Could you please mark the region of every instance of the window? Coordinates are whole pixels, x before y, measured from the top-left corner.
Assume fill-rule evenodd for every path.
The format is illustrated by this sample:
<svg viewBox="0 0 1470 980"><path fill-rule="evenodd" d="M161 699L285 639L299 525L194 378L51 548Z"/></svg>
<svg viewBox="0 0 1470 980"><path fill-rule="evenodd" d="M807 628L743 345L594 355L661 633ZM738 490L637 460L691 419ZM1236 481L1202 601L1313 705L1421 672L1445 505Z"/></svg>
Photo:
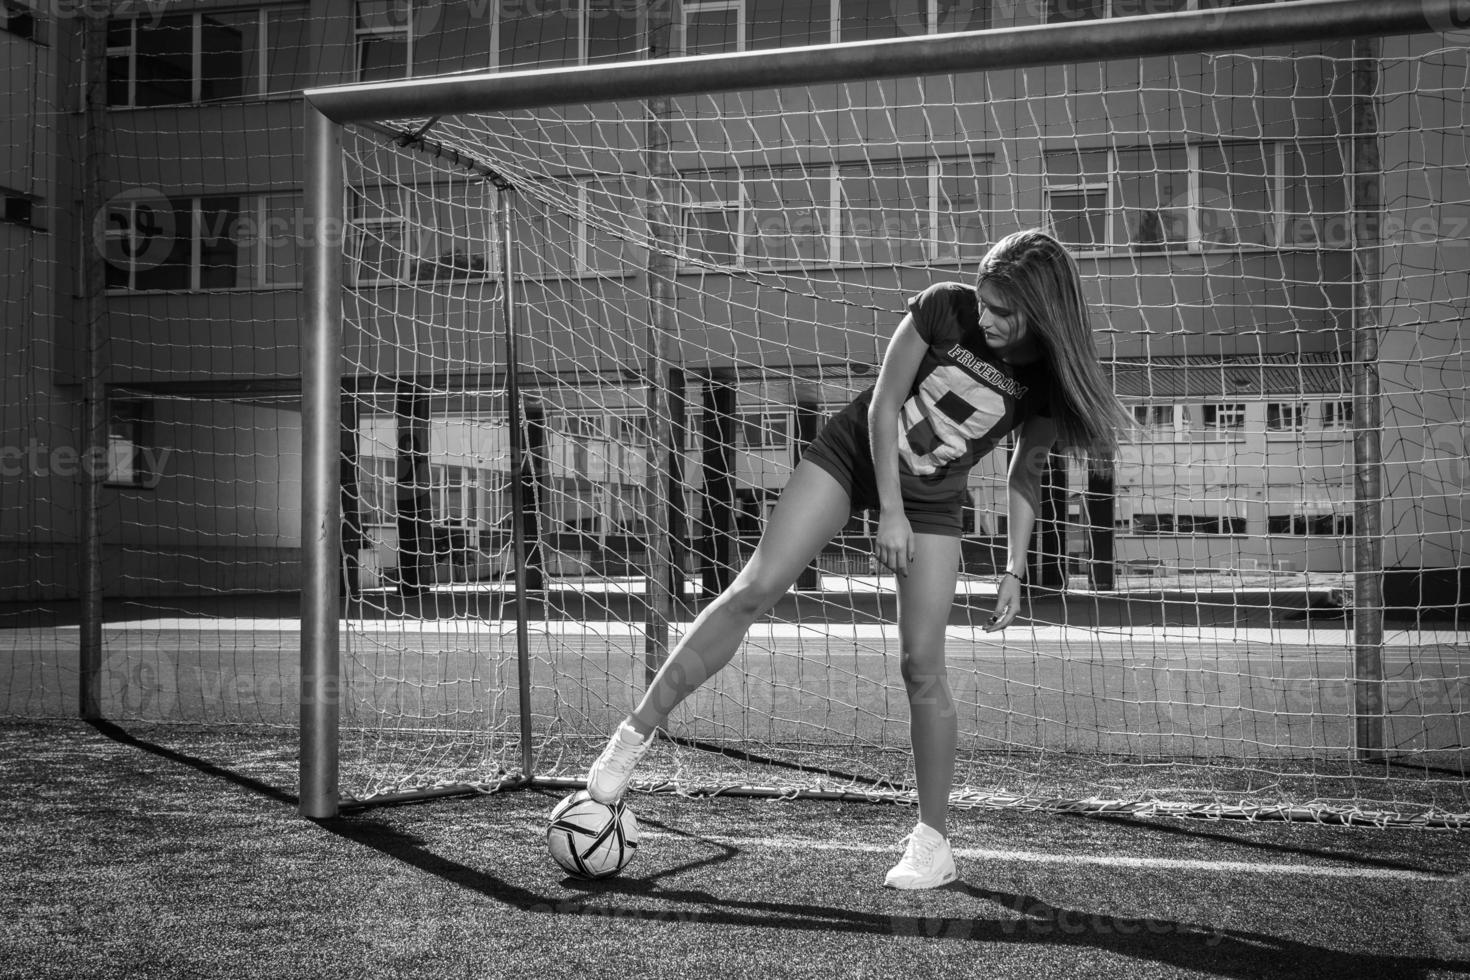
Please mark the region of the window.
<svg viewBox="0 0 1470 980"><path fill-rule="evenodd" d="M1171 405L1134 405L1132 410L1135 421L1142 427L1151 430L1172 430L1174 426L1175 414L1175 407Z"/></svg>
<svg viewBox="0 0 1470 980"><path fill-rule="evenodd" d="M264 195L228 195L170 199L155 195L113 198L103 222L107 288L115 290L144 291L267 288L300 284L300 230L303 226L301 193L290 192Z"/></svg>
<svg viewBox="0 0 1470 980"><path fill-rule="evenodd" d="M119 399L109 401L106 483L110 485L149 488L156 487L162 474L158 470L153 451L153 411L151 402L141 400Z"/></svg>
<svg viewBox="0 0 1470 980"><path fill-rule="evenodd" d="M786 413L762 412L742 412L737 415L735 431L736 446L751 449L775 449L784 448L790 444L790 415Z"/></svg>
<svg viewBox="0 0 1470 980"><path fill-rule="evenodd" d="M1063 23L1112 17L1128 17L1234 5L1230 0L1046 0L1046 23ZM1270 2L1270 0L1245 0L1245 2Z"/></svg>
<svg viewBox="0 0 1470 980"><path fill-rule="evenodd" d="M525 67L550 67L636 58L642 53L638 21L638 6L625 0L564 0L554 3L498 3L498 63L502 68Z"/></svg>
<svg viewBox="0 0 1470 980"><path fill-rule="evenodd" d="M1300 431L1305 427L1306 405L1302 403L1267 403L1267 430L1276 432L1291 431Z"/></svg>
<svg viewBox="0 0 1470 980"><path fill-rule="evenodd" d="M408 77L412 58L413 37L411 0L358 0L355 30L358 80L375 81Z"/></svg>
<svg viewBox="0 0 1470 980"><path fill-rule="evenodd" d="M990 4L971 0L839 0L839 15L835 24L836 34L831 40L844 42L985 29L990 26Z"/></svg>
<svg viewBox="0 0 1470 980"><path fill-rule="evenodd" d="M1334 400L1323 403L1323 429L1336 431L1351 430L1353 426L1353 402L1349 400Z"/></svg>
<svg viewBox="0 0 1470 980"><path fill-rule="evenodd" d="M105 282L108 289L151 290L186 289L191 286L192 235L193 216L191 199L174 202L162 196L119 196L109 201L103 223Z"/></svg>
<svg viewBox="0 0 1470 980"><path fill-rule="evenodd" d="M1173 534L1175 530L1174 515L1170 513L1140 513L1133 516L1133 533L1139 535L1156 535Z"/></svg>
<svg viewBox="0 0 1470 980"><path fill-rule="evenodd" d="M691 263L739 267L770 267L798 263L855 263L885 265L978 258L988 246L985 231L989 201L985 162L966 158L779 168L747 168L682 174L684 201L682 227L684 256Z"/></svg>
<svg viewBox="0 0 1470 980"><path fill-rule="evenodd" d="M1200 145L1198 149L1199 196L1198 237L1203 244L1223 246L1268 246L1277 244L1281 237L1278 218L1281 211L1280 143L1220 143Z"/></svg>
<svg viewBox="0 0 1470 980"><path fill-rule="evenodd" d="M213 13L175 14L148 19L115 19L107 27L107 101L113 107L145 107L259 97L275 93L296 93L307 84L311 76L307 8L303 5Z"/></svg>
<svg viewBox="0 0 1470 980"><path fill-rule="evenodd" d="M742 0L686 0L681 4L684 35L684 54L689 55L701 55L727 53L743 49L745 40L744 7Z"/></svg>
<svg viewBox="0 0 1470 980"><path fill-rule="evenodd" d="M893 38L901 36L898 19L893 8L893 0L840 0L840 12L836 26L838 34L833 40L845 42L863 40Z"/></svg>
<svg viewBox="0 0 1470 980"><path fill-rule="evenodd" d="M685 202L683 226L684 253L689 261L720 266L738 266L744 253L742 217L745 201L739 174L731 170L707 173L686 175L683 180Z"/></svg>
<svg viewBox="0 0 1470 980"><path fill-rule="evenodd" d="M982 159L961 158L943 160L930 164L930 194L929 199L931 259L935 261L980 258L990 245L987 230L987 216L990 208L988 162Z"/></svg>
<svg viewBox="0 0 1470 980"><path fill-rule="evenodd" d="M1111 211L1109 150L1104 150L1048 152L1045 157L1046 171L1045 204L1052 232L1065 245L1084 252L1102 249L1108 245L1108 215Z"/></svg>
<svg viewBox="0 0 1470 980"><path fill-rule="evenodd" d="M44 230L42 200L34 195L0 186L0 221L25 227Z"/></svg>
<svg viewBox="0 0 1470 980"><path fill-rule="evenodd" d="M392 525L397 519L396 485L396 458L362 455L360 459L359 487L360 499L360 518L363 525Z"/></svg>
<svg viewBox="0 0 1470 980"><path fill-rule="evenodd" d="M569 177L544 182L542 191L531 188L518 200L514 221L517 264L521 273L533 277L576 276L590 271L623 272L643 266L641 247L643 217L621 174L600 175ZM488 222L495 203L487 197L479 208ZM493 239L485 239L486 263L493 259ZM463 240L466 248L474 245L477 238L472 234ZM488 195L487 186L480 188Z"/></svg>
<svg viewBox="0 0 1470 980"><path fill-rule="evenodd" d="M1179 248L1189 242L1188 203L1188 163L1185 149L1181 147L1157 147L1145 149L1113 151L1115 170L1114 242L1135 252L1143 252Z"/></svg>
<svg viewBox="0 0 1470 980"><path fill-rule="evenodd" d="M1315 248L1348 245L1342 158L1334 143L1311 140L1287 142L1224 142L1050 151L1046 153L1045 205L1052 230L1061 240L1081 250L1119 249L1138 253L1209 248Z"/></svg>
<svg viewBox="0 0 1470 980"><path fill-rule="evenodd" d="M885 164L846 165L840 168L841 259L864 264L893 264L924 261L928 256L926 229L931 225L928 213L930 175L925 164L894 162Z"/></svg>
<svg viewBox="0 0 1470 980"><path fill-rule="evenodd" d="M1247 523L1245 517L1213 514L1179 513L1160 512L1135 514L1130 523L1126 517L1115 521L1115 529L1139 535L1159 536L1168 535L1242 535L1246 533Z"/></svg>
<svg viewBox="0 0 1470 980"><path fill-rule="evenodd" d="M33 4L19 0L0 0L0 29L19 38L45 43L43 24L38 20Z"/></svg>
<svg viewBox="0 0 1470 980"><path fill-rule="evenodd" d="M352 188L347 250L353 271L351 281L359 285L397 281L447 281L484 279L497 273L495 246L498 238L490 187L478 180L420 187L366 186ZM528 274L533 271L528 249L517 254Z"/></svg>
<svg viewBox="0 0 1470 980"><path fill-rule="evenodd" d="M760 49L821 44L827 43L832 39L831 0L745 0L746 42L748 49Z"/></svg>
<svg viewBox="0 0 1470 980"><path fill-rule="evenodd" d="M1268 519L1268 534L1287 534L1299 536L1351 536L1353 532L1353 515L1330 513L1293 513L1271 515Z"/></svg>
<svg viewBox="0 0 1470 980"><path fill-rule="evenodd" d="M754 173L747 180L749 236L747 240L753 265L763 267L829 261L833 258L830 236L833 191L829 168L793 167L768 168Z"/></svg>
<svg viewBox="0 0 1470 980"><path fill-rule="evenodd" d="M1245 422L1246 407L1244 403L1229 403L1227 404L1207 404L1202 407L1202 420L1205 428L1214 430L1239 429L1243 427Z"/></svg>

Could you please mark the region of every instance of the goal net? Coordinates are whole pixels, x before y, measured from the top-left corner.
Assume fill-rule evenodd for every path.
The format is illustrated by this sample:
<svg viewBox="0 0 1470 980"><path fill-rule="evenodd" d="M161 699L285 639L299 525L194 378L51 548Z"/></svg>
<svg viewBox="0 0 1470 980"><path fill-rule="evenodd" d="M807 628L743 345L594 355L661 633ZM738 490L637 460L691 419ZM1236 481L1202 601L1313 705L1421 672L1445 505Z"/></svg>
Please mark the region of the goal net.
<svg viewBox="0 0 1470 980"><path fill-rule="evenodd" d="M1058 459L1050 469L1022 614L1003 634L985 634L1006 552L1005 446L972 472L964 515L963 566L946 648L961 737L955 801L1006 805L1411 821L1464 819L1470 663L1459 605L1466 530L1465 333L1470 207L1464 103L1470 52L1456 35L1423 35L768 88L757 74L720 90L474 112L444 79L419 87L414 109L347 124L343 136L342 581L351 594L341 632L343 797L362 799L531 778L576 780L700 607L749 557L774 499L826 417L869 385L907 300L934 282L973 283L988 245L1014 229L1046 227L1078 255L1104 368L1139 423L1110 478ZM858 514L745 642L729 667L675 712L638 774L642 787L906 797L914 786L892 581L869 557L873 514Z"/></svg>

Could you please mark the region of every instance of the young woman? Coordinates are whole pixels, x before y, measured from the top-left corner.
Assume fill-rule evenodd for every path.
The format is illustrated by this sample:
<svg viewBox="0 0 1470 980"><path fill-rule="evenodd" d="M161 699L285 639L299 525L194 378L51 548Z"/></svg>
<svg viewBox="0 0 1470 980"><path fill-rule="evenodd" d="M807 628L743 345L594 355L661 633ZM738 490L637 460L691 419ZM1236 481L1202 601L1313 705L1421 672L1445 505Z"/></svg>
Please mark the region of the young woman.
<svg viewBox="0 0 1470 980"><path fill-rule="evenodd" d="M945 667L944 633L957 584L963 504L969 470L1011 431L1019 432L1009 467L1008 559L987 631L1004 630L1018 613L1044 464L1052 447L1106 467L1116 455L1119 431L1130 423L1098 364L1076 262L1062 245L1041 230L1014 233L995 244L983 259L976 287L939 282L912 299L888 346L875 384L830 420L791 475L750 561L728 588L702 611L588 773L587 788L595 799L611 803L624 793L636 763L672 710L731 660L751 625L771 608L856 510L878 508L875 557L897 576L902 677L908 694L920 819L885 885L912 889L937 887L956 878L952 852L944 834L957 745L957 723Z"/></svg>

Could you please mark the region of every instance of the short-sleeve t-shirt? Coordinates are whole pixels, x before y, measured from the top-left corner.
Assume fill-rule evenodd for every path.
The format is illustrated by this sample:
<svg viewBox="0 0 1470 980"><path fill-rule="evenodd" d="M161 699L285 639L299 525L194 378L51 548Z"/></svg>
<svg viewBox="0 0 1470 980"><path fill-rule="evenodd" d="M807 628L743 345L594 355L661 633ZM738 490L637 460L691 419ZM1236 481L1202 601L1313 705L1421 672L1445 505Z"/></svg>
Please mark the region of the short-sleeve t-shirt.
<svg viewBox="0 0 1470 980"><path fill-rule="evenodd" d="M927 346L900 414L898 445L900 486L905 501L950 501L964 495L971 468L994 448L1003 437L1033 415L1050 416L1050 384L1043 362L1022 366L1005 364L992 353L980 328L978 295L973 288L954 282L940 282L907 301L916 331ZM867 434L866 415L874 392L871 388L842 411Z"/></svg>

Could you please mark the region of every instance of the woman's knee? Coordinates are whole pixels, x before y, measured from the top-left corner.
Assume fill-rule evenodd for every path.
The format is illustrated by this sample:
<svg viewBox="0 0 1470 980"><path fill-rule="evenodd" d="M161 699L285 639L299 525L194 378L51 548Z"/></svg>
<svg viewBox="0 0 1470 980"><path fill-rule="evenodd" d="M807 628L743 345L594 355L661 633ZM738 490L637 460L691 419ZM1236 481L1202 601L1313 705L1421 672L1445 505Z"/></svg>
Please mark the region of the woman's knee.
<svg viewBox="0 0 1470 980"><path fill-rule="evenodd" d="M905 684L910 688L930 686L947 681L947 669L943 649L933 650L913 650L905 647L900 653L900 673Z"/></svg>
<svg viewBox="0 0 1470 980"><path fill-rule="evenodd" d="M727 610L744 618L755 619L769 611L784 592L786 586L765 581L758 576L742 576L738 577L722 595L720 600Z"/></svg>

